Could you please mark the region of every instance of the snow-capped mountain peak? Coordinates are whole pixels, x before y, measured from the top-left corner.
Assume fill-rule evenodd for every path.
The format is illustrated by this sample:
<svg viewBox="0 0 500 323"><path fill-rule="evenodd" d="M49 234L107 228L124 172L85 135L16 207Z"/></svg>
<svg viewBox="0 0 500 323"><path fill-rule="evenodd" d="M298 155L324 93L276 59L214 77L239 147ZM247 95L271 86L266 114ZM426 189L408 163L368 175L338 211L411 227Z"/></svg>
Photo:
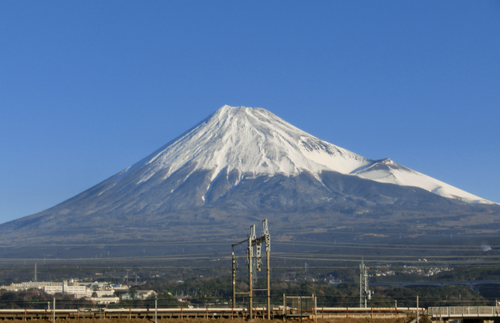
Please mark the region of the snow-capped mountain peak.
<svg viewBox="0 0 500 323"><path fill-rule="evenodd" d="M488 201L430 177L400 165L389 159L379 160L371 160L315 137L291 125L267 110L261 108L233 107L225 105L191 129L122 173L116 180L128 178L138 184L146 182L160 172L164 181L181 169L189 166L189 173L185 176L184 181L197 170L209 171L212 182L222 174L237 173L239 178L232 184L236 185L241 179L259 176L272 176L278 174L289 176L296 176L303 172L311 174L319 180L323 171L333 171L385 183L390 183L405 186L416 186L445 197L459 199L467 202L484 203L492 203ZM210 183L206 189L210 189Z"/></svg>
<svg viewBox="0 0 500 323"><path fill-rule="evenodd" d="M266 175L283 174L288 176L300 174L303 170L316 174L324 170L332 170L346 174L362 166L371 164L372 161L339 147L318 139L284 121L270 112L262 108L232 107L226 105L190 130L132 167L145 167L149 169L139 181L144 181L160 169L169 169L167 177L188 163L194 164L196 169L214 170L213 175L214 179L224 168L229 172L237 169L240 174Z"/></svg>

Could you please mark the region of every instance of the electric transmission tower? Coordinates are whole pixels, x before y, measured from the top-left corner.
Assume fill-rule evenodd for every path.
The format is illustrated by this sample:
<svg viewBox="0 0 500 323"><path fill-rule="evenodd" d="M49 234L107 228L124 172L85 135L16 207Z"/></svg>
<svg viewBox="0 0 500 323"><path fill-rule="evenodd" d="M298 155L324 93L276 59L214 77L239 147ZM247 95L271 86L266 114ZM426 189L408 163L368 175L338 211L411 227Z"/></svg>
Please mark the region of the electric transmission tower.
<svg viewBox="0 0 500 323"><path fill-rule="evenodd" d="M368 279L368 269L370 269L371 268L365 266L363 259L360 265L359 264L360 274L360 308L366 308L367 306L367 301L372 299L371 298L373 292L369 290Z"/></svg>

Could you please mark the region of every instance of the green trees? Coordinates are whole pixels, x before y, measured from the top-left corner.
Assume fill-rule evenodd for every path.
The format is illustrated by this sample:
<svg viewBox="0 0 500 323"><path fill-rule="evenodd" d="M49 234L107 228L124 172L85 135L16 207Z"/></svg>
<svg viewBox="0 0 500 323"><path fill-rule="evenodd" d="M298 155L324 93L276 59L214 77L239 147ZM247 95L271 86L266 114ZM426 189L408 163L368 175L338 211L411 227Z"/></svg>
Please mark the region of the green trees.
<svg viewBox="0 0 500 323"><path fill-rule="evenodd" d="M368 306L381 307L394 307L396 303L400 307L416 307L416 297L419 296L419 305L423 307L434 306L461 306L492 305L495 300L486 298L467 286L457 285L455 286L413 286L409 287L379 286L369 288L375 292L372 299L368 302ZM324 281L314 282L307 280L271 280L271 296L273 304L280 305L283 301L283 294L291 296L309 296L313 294L317 296L317 303L319 307L359 307L359 285L354 283L343 283L336 285L331 285ZM196 306L218 305L231 304L232 290L230 275L212 278L195 278L180 282L157 282L153 285L146 285L152 289L158 288L159 293L170 293L179 297L183 296L187 301ZM266 305L266 291L254 291L254 305ZM246 279L240 278L236 281L237 291L243 292L248 290ZM266 279L259 279L254 286L255 289L266 289ZM246 305L247 296L239 294L237 298L237 306Z"/></svg>

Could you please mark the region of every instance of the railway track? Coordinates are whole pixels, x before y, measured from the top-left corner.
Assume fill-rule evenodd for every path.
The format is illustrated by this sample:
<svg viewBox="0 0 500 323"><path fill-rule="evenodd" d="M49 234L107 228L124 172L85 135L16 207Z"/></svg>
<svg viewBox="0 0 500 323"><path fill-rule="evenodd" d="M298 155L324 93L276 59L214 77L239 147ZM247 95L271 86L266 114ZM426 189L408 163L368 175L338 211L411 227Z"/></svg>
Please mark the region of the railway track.
<svg viewBox="0 0 500 323"><path fill-rule="evenodd" d="M54 310L44 309L0 309L0 320L22 320L24 321L41 319L51 321L55 319L124 319L145 319L154 320L156 316L157 319L178 318L178 319L197 318L215 319L224 318L228 319L235 318L246 318L248 315L248 309L244 308L175 308L159 309L135 308L107 309L58 309ZM371 308L323 307L308 309L287 308L284 310L282 306L273 308L271 312L271 318L297 318L301 317L318 318L393 318L406 317L416 313L417 308L400 307ZM255 318L267 318L267 310L263 307L258 307L253 309ZM425 309L420 308L418 312L423 313Z"/></svg>

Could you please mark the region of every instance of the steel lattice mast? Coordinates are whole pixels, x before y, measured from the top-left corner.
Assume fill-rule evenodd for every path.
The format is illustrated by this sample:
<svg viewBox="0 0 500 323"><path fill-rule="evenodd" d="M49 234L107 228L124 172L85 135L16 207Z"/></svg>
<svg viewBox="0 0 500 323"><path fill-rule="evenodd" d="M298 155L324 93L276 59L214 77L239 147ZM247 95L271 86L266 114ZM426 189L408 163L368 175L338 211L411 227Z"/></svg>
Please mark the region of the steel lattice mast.
<svg viewBox="0 0 500 323"><path fill-rule="evenodd" d="M262 221L262 234L260 237L256 237L255 230L255 225L250 226L250 233L247 239L234 244L232 244L232 283L233 289L232 293L233 295L232 304L233 308L235 307L236 287L235 276L236 278L236 257L234 253L234 247L247 241L248 245L247 253L248 267L249 278L248 276L249 289L248 293L249 301L249 319L253 319L253 292L257 290L253 288L254 270L261 271L262 267L262 257L261 252L262 248L262 244L265 244L266 256L266 265L267 287L266 289L257 289L260 291L267 291L267 315L269 320L271 317L271 309L270 276L270 240L271 242L267 219ZM238 293L239 294L246 294L246 292Z"/></svg>

